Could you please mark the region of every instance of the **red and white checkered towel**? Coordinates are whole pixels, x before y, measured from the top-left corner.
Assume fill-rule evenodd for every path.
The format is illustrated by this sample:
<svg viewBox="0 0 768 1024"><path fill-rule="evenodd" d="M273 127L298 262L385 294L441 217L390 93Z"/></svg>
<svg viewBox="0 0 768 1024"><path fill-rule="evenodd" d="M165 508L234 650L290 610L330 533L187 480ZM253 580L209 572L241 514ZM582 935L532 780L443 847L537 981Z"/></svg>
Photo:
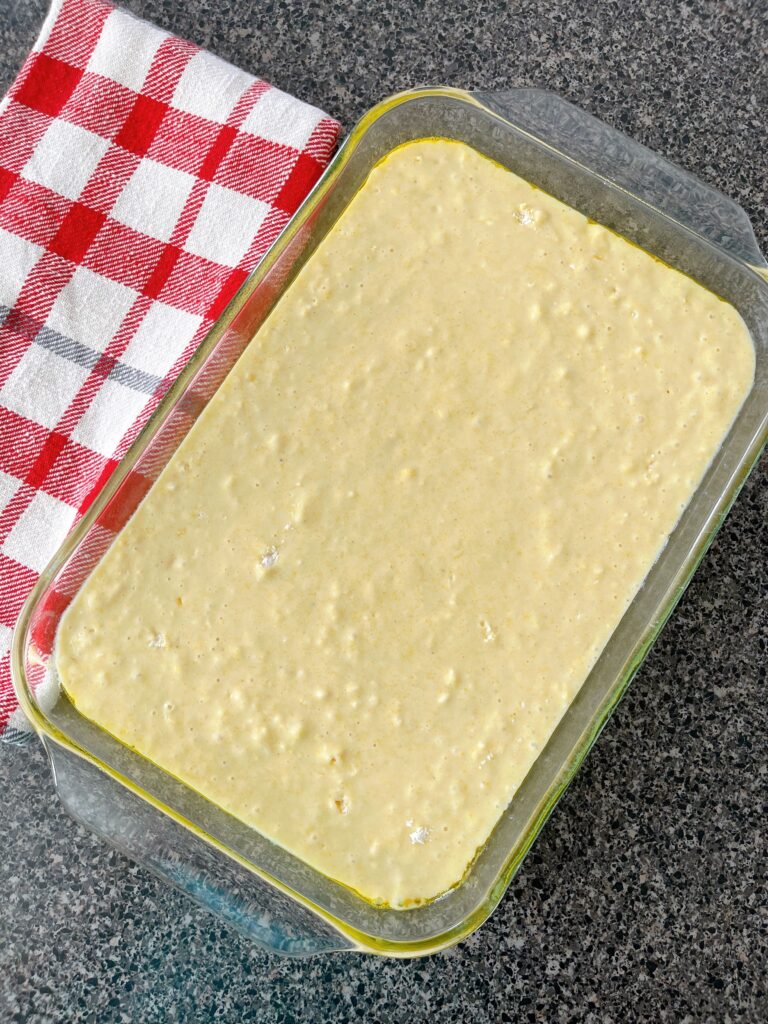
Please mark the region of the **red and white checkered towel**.
<svg viewBox="0 0 768 1024"><path fill-rule="evenodd" d="M278 234L320 174L336 145L340 126L326 115L215 57L100 0L55 0L36 44L0 109L0 734L25 728L10 685L9 652L12 629L25 598L68 530L88 506L209 327Z"/></svg>

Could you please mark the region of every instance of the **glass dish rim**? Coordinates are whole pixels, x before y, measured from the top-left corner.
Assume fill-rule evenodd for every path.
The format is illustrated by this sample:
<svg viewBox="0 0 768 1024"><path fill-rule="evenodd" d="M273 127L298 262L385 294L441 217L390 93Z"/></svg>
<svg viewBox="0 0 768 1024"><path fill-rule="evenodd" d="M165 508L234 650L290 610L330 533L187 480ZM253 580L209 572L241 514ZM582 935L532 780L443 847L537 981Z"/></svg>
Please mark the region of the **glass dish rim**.
<svg viewBox="0 0 768 1024"><path fill-rule="evenodd" d="M549 792L521 843L512 848L488 893L474 911L440 935L408 941L396 941L361 932L235 851L74 740L46 715L28 684L24 664L24 642L33 613L41 597L135 465L210 354L254 292L330 190L370 126L391 108L418 97L443 97L461 101L509 125L509 121L478 98L484 94L446 87L430 87L400 92L375 105L357 122L322 176L258 265L212 326L91 505L45 567L24 604L14 631L11 655L11 673L19 703L36 732L96 766L127 789L328 922L363 951L393 956L435 951L453 944L475 930L494 910L525 855L592 746L669 617L768 439L768 422L763 423L739 461L727 487L712 508L707 523L669 586L670 595L660 607L657 620L638 636L630 662L618 676L591 723L590 732ZM516 124L514 128L608 184L616 187L609 177ZM631 192L634 199L687 231L693 230L653 204ZM736 256L731 256L768 281L766 270ZM546 92L548 90L524 89L511 92Z"/></svg>

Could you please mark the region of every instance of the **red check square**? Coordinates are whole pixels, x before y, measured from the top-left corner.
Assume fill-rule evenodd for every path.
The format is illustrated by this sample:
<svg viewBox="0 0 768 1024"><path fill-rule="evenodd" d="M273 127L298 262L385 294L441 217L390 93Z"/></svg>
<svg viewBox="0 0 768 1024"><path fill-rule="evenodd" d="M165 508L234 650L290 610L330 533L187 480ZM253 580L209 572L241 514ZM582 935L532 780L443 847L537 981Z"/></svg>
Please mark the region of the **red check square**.
<svg viewBox="0 0 768 1024"><path fill-rule="evenodd" d="M54 253L77 264L81 263L83 258L106 219L104 214L84 206L80 203L74 203L69 211L65 216L48 247Z"/></svg>
<svg viewBox="0 0 768 1024"><path fill-rule="evenodd" d="M37 458L27 474L25 482L35 488L39 488L43 483L50 469L66 444L66 437L52 430L41 449Z"/></svg>
<svg viewBox="0 0 768 1024"><path fill-rule="evenodd" d="M298 158L287 180L283 186L276 200L276 206L288 213L292 213L296 210L320 176L322 172L322 167L316 160L305 153L301 153Z"/></svg>
<svg viewBox="0 0 768 1024"><path fill-rule="evenodd" d="M12 94L12 98L17 102L51 116L56 116L67 101L83 75L83 71L59 60L41 53L36 55L26 78Z"/></svg>
<svg viewBox="0 0 768 1024"><path fill-rule="evenodd" d="M17 174L0 167L0 202L6 198L17 178Z"/></svg>
<svg viewBox="0 0 768 1024"><path fill-rule="evenodd" d="M168 110L168 105L159 101L146 96L138 95L124 124L115 139L116 144L138 155L146 154L165 115Z"/></svg>

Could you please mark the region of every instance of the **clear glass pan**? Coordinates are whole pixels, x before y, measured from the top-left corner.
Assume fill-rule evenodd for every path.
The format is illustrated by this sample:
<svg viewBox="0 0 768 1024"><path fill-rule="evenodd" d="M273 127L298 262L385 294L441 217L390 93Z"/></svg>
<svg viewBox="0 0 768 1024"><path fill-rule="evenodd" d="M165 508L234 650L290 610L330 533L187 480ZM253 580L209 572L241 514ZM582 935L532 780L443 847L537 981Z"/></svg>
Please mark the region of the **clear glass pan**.
<svg viewBox="0 0 768 1024"><path fill-rule="evenodd" d="M489 94L426 88L398 95L373 108L357 125L304 205L221 317L88 512L56 554L25 605L14 636L13 673L20 702L47 749L61 800L74 816L265 947L293 954L350 949L394 956L420 956L451 945L477 928L492 912L548 816L594 742L680 596L758 456L768 434L768 272L745 214L734 202L550 93L525 89ZM756 382L737 419L665 549L564 718L462 883L435 903L404 911L375 908L236 820L84 719L57 691L50 651L63 609L145 493L284 289L351 199L375 163L397 144L426 136L459 139L693 277L732 303L747 322L757 351Z"/></svg>

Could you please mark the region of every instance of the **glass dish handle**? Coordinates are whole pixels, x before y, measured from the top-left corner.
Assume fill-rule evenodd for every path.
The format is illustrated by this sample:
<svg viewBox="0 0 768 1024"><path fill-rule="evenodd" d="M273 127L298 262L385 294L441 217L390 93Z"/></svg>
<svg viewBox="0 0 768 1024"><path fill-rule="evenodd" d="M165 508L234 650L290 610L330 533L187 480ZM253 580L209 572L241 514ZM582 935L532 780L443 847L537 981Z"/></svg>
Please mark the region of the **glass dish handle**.
<svg viewBox="0 0 768 1024"><path fill-rule="evenodd" d="M549 91L531 88L518 88L509 90L473 93L474 98L489 110L544 142L561 150L568 156L645 201L733 256L765 272L768 264L760 251L748 215L737 203L641 144Z"/></svg>

